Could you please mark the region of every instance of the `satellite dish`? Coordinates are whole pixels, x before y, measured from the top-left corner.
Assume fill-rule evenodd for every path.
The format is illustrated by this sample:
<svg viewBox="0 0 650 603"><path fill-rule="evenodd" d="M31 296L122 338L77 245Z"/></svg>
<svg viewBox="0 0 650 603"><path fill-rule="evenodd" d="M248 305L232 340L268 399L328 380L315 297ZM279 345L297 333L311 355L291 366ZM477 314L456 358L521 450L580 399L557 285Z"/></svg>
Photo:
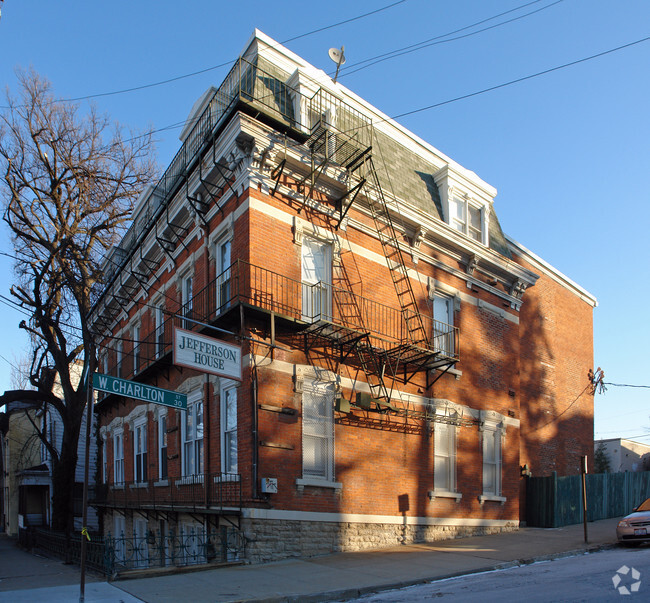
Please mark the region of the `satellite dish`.
<svg viewBox="0 0 650 603"><path fill-rule="evenodd" d="M344 46L342 46L340 50L336 48L330 48L328 52L330 58L337 66L336 72L335 76L333 80L336 83L339 71L341 65L345 64L346 60L344 54Z"/></svg>
<svg viewBox="0 0 650 603"><path fill-rule="evenodd" d="M339 50L338 48L329 48L329 56L332 61L338 65L343 65L346 61L345 57L343 53L344 48L343 47Z"/></svg>

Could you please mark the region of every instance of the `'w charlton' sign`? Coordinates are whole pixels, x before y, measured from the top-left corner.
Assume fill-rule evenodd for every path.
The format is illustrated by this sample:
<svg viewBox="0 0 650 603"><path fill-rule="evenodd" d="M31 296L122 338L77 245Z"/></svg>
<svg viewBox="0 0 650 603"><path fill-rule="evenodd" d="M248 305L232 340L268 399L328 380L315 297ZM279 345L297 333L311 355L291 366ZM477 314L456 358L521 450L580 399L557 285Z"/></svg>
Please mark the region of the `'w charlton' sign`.
<svg viewBox="0 0 650 603"><path fill-rule="evenodd" d="M236 380L242 381L241 370L241 348L222 341L176 327L174 331L174 364L225 377Z"/></svg>

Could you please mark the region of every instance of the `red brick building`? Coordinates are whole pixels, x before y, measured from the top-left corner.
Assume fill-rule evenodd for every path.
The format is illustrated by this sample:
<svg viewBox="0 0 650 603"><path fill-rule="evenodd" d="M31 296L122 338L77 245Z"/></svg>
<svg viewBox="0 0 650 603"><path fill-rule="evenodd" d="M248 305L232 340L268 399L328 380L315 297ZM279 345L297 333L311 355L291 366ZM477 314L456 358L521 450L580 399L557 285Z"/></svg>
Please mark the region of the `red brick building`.
<svg viewBox="0 0 650 603"><path fill-rule="evenodd" d="M257 31L220 87L209 89L193 108L181 135L182 147L157 185L143 194L130 229L107 263L107 284L93 317L104 336L100 372L188 395L187 411L135 400L116 393L101 395L98 405L103 460L96 503L102 514L105 534L134 536L136 564L152 563L154 541L170 563L241 557L253 562L515 528L519 525L522 465L537 475L576 473L580 456L593 451L593 399L587 374L593 363L593 296L502 232L494 208L494 188L280 45Z"/></svg>

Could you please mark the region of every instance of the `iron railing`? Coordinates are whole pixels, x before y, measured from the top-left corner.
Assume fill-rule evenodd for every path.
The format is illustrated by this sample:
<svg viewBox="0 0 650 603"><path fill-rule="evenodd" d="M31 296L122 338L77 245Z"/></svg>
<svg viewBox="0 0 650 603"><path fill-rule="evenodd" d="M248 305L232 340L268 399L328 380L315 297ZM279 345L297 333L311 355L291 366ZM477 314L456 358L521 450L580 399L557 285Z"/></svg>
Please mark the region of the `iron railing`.
<svg viewBox="0 0 650 603"><path fill-rule="evenodd" d="M42 550L51 555L72 563L79 564L81 557L81 538L78 532L69 536L61 532L57 532L42 528L19 528L19 544L24 548ZM105 573L105 552L103 539L91 533L90 540L86 542L86 565L87 569Z"/></svg>
<svg viewBox="0 0 650 603"><path fill-rule="evenodd" d="M265 116L303 141L310 136L318 144L330 145L332 136L345 139L345 144L336 143L337 155L346 155L334 159L343 164L361 149L369 148L372 143L371 118L321 88L311 97L304 96L270 71L263 69L264 59L257 57L252 61L239 57L218 89L213 94L166 170L146 198L118 246L114 249L105 266L105 286L102 296L110 289L119 272L125 269L134 251L150 233L181 184L185 181L228 118L235 109L248 107L259 116Z"/></svg>
<svg viewBox="0 0 650 603"><path fill-rule="evenodd" d="M231 309L241 303L269 312L298 323L304 327L326 323L352 331L369 334L372 346L386 351L409 343L408 328L403 313L396 308L323 282L307 283L238 259L196 295L185 305L167 309L172 312L159 327L146 336L131 349L125 348L122 354L121 375L128 380L137 375L135 357L140 373L172 351L174 326L195 330L202 328L197 323L213 324ZM459 328L439 321L421 313L420 318L430 338L419 345L423 349L454 361L459 360ZM115 361L107 367L110 375L115 375L118 368ZM350 305L356 307L352 313L349 309Z"/></svg>
<svg viewBox="0 0 650 603"><path fill-rule="evenodd" d="M104 541L104 572L110 576L128 570L143 569L155 567L175 567L211 563L235 562L244 558L246 541L242 532L232 526L221 526L218 530L214 529L208 531L199 527L185 528L181 525L177 530L171 529L163 535L160 531L147 530L145 534L126 537L123 533L115 535L108 534Z"/></svg>
<svg viewBox="0 0 650 603"><path fill-rule="evenodd" d="M140 508L145 507L159 509L206 510L204 509L240 511L242 502L241 478L239 474L217 473L208 473L174 478L170 477L164 480L150 480L146 481L103 484L96 485L93 505L119 508Z"/></svg>
<svg viewBox="0 0 650 603"><path fill-rule="evenodd" d="M181 524L177 529L171 528L164 534L150 529L141 535L127 536L123 533L113 535L109 533L104 537L91 533L90 540L86 542L86 568L110 577L125 571L158 567L178 567L209 563L223 563L241 561L245 556L246 541L243 532L233 526L221 526L217 529L208 530L198 526L185 526ZM68 537L63 533L37 528L20 528L19 533L19 544L24 548L41 550L51 555L75 564L80 564L81 539L77 533Z"/></svg>

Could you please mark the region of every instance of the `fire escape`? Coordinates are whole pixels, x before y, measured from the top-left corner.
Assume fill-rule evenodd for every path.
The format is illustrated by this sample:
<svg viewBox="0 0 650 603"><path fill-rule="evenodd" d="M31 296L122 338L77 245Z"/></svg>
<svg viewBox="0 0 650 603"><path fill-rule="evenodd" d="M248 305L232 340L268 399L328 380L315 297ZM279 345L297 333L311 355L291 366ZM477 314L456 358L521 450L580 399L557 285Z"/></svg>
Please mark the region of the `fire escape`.
<svg viewBox="0 0 650 603"><path fill-rule="evenodd" d="M229 316L239 315L238 304L291 318L304 337L305 347L329 346L342 362L354 364L364 373L372 395L363 402L383 411L394 409L390 401L395 382L407 383L418 373L440 369L433 378L437 379L458 361L457 329L448 324L434 330L431 316L420 313L390 210L373 158L373 125L368 117L322 89L308 99L252 62L239 58L218 90L209 98L176 156L139 210L130 229L106 266L107 284L96 307L95 322L102 331L109 331L122 311L126 312L140 289L146 288L160 261L160 252L171 260L182 245L195 217L207 225L207 214L215 205L222 213L225 200L231 196L235 168L230 158L216 155L217 139L237 110L257 119L296 142L310 158L312 166L297 185L303 200L299 212L308 204L321 178L332 173L345 177L347 191L335 202L340 226L354 202L364 206L371 215L397 297L398 314L388 338L377 326L378 304L356 295L344 269L337 272L338 287L329 287L332 309L305 320L296 305L305 289L305 284L282 281L283 291L292 291L293 301L269 306L268 282L253 274L254 267L236 261L221 278L221 290L229 289L231 299L215 300L216 283L211 283L191 301L193 316L199 322L215 324ZM143 365L137 376L144 376L147 369L170 357L173 321L179 318L171 314L140 344ZM285 157L272 172L276 194L287 165ZM254 142L242 131L235 142L244 155ZM190 179L198 179L200 193L190 190ZM186 203L171 203L180 194L186 199ZM178 315L184 315L186 309L178 308ZM222 311L226 301L228 312ZM385 307L382 312L396 309Z"/></svg>
<svg viewBox="0 0 650 603"><path fill-rule="evenodd" d="M440 369L433 382L458 361L458 344L453 326L448 325L449 331L439 336L437 342L432 332L427 330L410 280L397 234L373 158L373 128L370 120L321 89L310 100L309 116L317 116L305 145L309 147L311 159L311 169L298 185L304 199L301 210L305 207L319 180L329 169L342 170L347 174L348 190L336 202L339 215L338 226L342 223L352 205L361 195L370 211L397 297L401 319L399 342L395 345L379 345L366 323L366 314L360 306L358 297L354 295L345 270L340 271L338 277L343 283L343 287L332 288L333 305L338 309L336 320L333 316L316 316L305 332L313 337L327 341L337 349L341 360L349 360L353 355L366 377L371 393L370 399L360 401L366 408L373 404L379 411L396 410L389 400L396 380L406 383L423 370ZM276 178L275 193L285 166L282 162L272 175Z"/></svg>

